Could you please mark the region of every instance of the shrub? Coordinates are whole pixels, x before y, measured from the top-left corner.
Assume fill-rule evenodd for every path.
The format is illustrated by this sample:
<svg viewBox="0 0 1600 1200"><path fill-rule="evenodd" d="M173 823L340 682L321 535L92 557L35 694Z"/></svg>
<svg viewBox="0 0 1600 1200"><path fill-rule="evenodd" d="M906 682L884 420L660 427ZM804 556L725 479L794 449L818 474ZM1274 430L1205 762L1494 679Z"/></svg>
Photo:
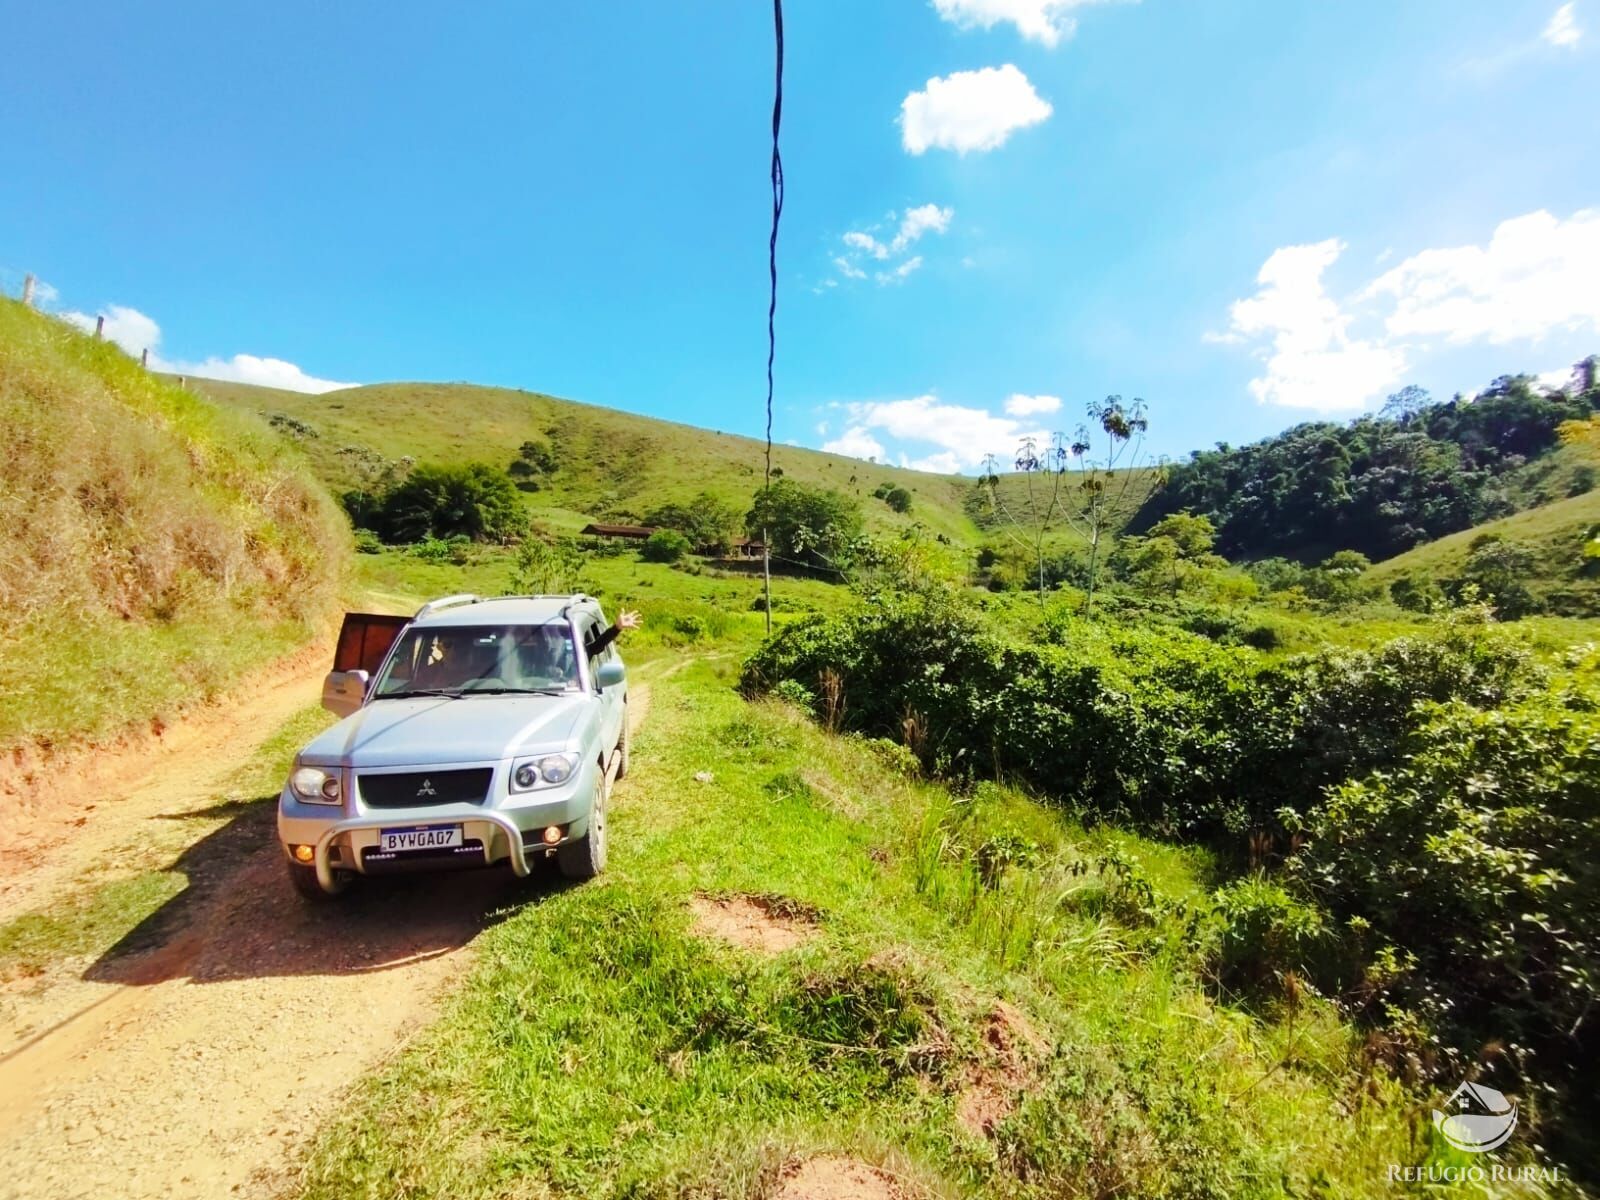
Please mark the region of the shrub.
<svg viewBox="0 0 1600 1200"><path fill-rule="evenodd" d="M816 696L808 689L796 680L786 679L781 681L773 688L773 695L781 700L794 705L809 713L815 710Z"/></svg>
<svg viewBox="0 0 1600 1200"><path fill-rule="evenodd" d="M511 541L527 527L527 516L514 482L504 471L483 463L459 465L422 465L382 496L370 524L390 543L418 542L430 537L447 538L458 535L475 541Z"/></svg>
<svg viewBox="0 0 1600 1200"><path fill-rule="evenodd" d="M913 503L911 493L903 487L895 486L885 492L882 498L889 508L895 512L903 514L909 512Z"/></svg>
<svg viewBox="0 0 1600 1200"><path fill-rule="evenodd" d="M656 563L676 563L691 551L691 544L686 536L674 529L659 529L648 537L643 544L640 554L644 561Z"/></svg>
<svg viewBox="0 0 1600 1200"><path fill-rule="evenodd" d="M1212 896L1218 935L1215 954L1218 979L1226 988L1250 995L1263 996L1278 992L1291 972L1329 994L1340 991L1356 972L1339 932L1321 909L1293 895L1281 885L1257 874L1227 884Z"/></svg>
<svg viewBox="0 0 1600 1200"><path fill-rule="evenodd" d="M380 553L383 549L383 543L376 533L370 529L364 528L357 528L354 532L354 548L358 553L373 554Z"/></svg>

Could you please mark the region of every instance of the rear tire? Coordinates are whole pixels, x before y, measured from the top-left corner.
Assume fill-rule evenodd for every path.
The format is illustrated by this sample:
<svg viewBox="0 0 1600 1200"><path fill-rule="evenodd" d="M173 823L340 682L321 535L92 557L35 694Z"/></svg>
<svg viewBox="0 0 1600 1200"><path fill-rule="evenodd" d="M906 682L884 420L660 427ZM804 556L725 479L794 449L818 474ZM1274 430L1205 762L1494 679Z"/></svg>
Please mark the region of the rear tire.
<svg viewBox="0 0 1600 1200"><path fill-rule="evenodd" d="M315 868L290 861L286 863L291 884L303 899L316 903L328 903L336 900L348 890L354 878L354 873L346 870L334 870L332 874L336 890L331 893L324 890L317 879Z"/></svg>
<svg viewBox="0 0 1600 1200"><path fill-rule="evenodd" d="M603 772L596 785L596 793L586 835L582 838L558 847L556 854L557 865L562 877L580 881L594 878L604 870L607 856L606 839L606 805L609 789Z"/></svg>

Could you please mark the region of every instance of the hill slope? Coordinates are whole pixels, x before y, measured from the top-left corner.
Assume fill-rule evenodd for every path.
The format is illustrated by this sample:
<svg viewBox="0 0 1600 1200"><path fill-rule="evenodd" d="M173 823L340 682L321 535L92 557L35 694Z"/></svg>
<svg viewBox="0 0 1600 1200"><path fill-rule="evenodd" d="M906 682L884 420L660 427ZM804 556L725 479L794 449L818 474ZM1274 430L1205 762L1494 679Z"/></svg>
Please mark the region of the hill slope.
<svg viewBox="0 0 1600 1200"><path fill-rule="evenodd" d="M262 425L148 374L118 349L11 301L0 302L0 424L7 432L7 452L0 462L0 636L0 750L109 733L213 692L244 670L297 644L334 606L348 554L348 526L293 452Z"/></svg>
<svg viewBox="0 0 1600 1200"><path fill-rule="evenodd" d="M557 459L557 470L540 478L531 505L537 517L554 530L573 531L592 519L635 520L657 505L684 501L705 489L745 508L763 480L764 444L757 440L524 391L462 384L388 383L311 396L206 380L192 380L192 386L229 405L271 417L278 414L303 424L303 430L280 420L280 428L299 439L315 470L336 492L359 486L386 462L409 456L424 462L484 461L505 467L527 441L547 447ZM973 482L958 476L938 476L785 445L773 448L773 464L787 477L858 496L871 528L886 532L916 524L965 544L981 536L961 505ZM871 493L885 482L905 487L914 497L910 513L897 515Z"/></svg>
<svg viewBox="0 0 1600 1200"><path fill-rule="evenodd" d="M1591 616L1600 611L1600 575L1594 561L1582 558L1582 548L1593 530L1600 526L1600 491L1592 491L1484 523L1425 544L1373 566L1366 576L1386 588L1402 578L1440 582L1459 576L1474 542L1482 536L1498 536L1533 553L1533 569L1522 581L1538 603L1539 610L1568 616Z"/></svg>

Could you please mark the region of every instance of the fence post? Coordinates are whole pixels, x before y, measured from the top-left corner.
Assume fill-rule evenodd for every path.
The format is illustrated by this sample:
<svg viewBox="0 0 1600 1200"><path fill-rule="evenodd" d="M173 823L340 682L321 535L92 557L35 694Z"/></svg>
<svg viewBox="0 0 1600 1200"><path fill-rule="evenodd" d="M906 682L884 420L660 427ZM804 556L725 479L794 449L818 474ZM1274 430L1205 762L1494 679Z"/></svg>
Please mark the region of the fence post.
<svg viewBox="0 0 1600 1200"><path fill-rule="evenodd" d="M141 351L141 368L147 368L148 360L148 347Z"/></svg>
<svg viewBox="0 0 1600 1200"><path fill-rule="evenodd" d="M94 335L97 340L102 338L105 319L104 314L99 314L96 319L96 326Z"/></svg>
<svg viewBox="0 0 1600 1200"><path fill-rule="evenodd" d="M33 273L27 273L24 280L21 301L26 306L33 307L36 285L36 278Z"/></svg>

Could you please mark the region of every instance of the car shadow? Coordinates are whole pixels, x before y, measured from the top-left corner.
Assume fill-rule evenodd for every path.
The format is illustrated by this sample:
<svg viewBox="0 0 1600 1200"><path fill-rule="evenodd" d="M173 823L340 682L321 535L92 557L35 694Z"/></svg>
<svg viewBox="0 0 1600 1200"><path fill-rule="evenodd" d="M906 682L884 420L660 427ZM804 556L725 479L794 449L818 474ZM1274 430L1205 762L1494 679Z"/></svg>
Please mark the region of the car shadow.
<svg viewBox="0 0 1600 1200"><path fill-rule="evenodd" d="M196 812L163 814L171 820L227 814L227 823L187 847L168 869L185 876L185 889L141 921L87 968L84 980L145 986L177 978L199 983L277 976L344 975L390 970L457 951L485 929L570 886L542 861L525 880L504 866L450 872L362 878L345 894L323 905L305 900L292 888L275 832L275 796L232 802Z"/></svg>

